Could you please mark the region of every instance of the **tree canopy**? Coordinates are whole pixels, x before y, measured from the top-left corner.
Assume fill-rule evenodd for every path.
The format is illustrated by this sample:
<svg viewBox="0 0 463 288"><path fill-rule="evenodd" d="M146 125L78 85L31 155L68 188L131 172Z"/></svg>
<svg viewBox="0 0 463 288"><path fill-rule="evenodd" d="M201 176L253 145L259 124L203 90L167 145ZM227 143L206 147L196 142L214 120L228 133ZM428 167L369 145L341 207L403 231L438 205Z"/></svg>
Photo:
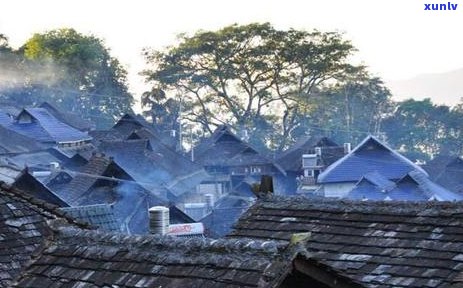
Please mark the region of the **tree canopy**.
<svg viewBox="0 0 463 288"><path fill-rule="evenodd" d="M352 66L347 63L348 56L354 51L354 47L338 33L330 32L287 30L277 30L269 24L234 25L215 31L200 31L192 36L180 35L178 44L163 51L144 51L150 68L143 73L153 89L144 93L143 98L153 100L161 93L172 96L176 95L183 108L184 119L200 124L205 131L211 132L215 126L225 123L234 126L236 131L255 136L260 133L260 137L251 137L255 140L259 139L262 143L269 142L275 133L283 135L280 139L283 144L297 126L296 116L304 110L303 104L312 96L314 89L327 81L341 77ZM153 108L153 101L144 100L149 108Z"/></svg>
<svg viewBox="0 0 463 288"><path fill-rule="evenodd" d="M112 124L118 117L130 110L133 103L133 97L128 91L126 71L115 57L111 57L109 49L105 47L102 40L92 35L84 35L72 29L59 29L33 35L16 53L23 58L18 66L24 76L22 86L9 93L6 98L16 98L21 105L34 105L44 101L50 101L66 111L78 114L85 118L92 119L102 127Z"/></svg>

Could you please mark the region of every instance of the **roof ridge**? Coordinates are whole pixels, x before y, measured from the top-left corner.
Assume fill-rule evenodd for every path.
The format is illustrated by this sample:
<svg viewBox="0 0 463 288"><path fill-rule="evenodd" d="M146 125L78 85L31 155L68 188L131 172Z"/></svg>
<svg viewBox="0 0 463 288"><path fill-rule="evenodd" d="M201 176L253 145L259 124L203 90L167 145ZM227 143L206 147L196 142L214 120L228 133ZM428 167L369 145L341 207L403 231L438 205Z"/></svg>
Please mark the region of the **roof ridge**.
<svg viewBox="0 0 463 288"><path fill-rule="evenodd" d="M275 256L289 247L288 241L264 240L259 240L248 238L222 238L218 239L206 238L184 238L166 235L165 236L157 235L129 235L118 233L112 233L99 230L85 230L67 226L58 221L50 221L50 226L57 237L58 242L64 244L71 244L75 242L82 242L82 239L90 240L102 245L108 244L119 245L122 247L130 247L130 249L144 249L148 254L151 246L160 248L162 247L164 251L181 249L185 252L189 251L193 252L204 249L207 251L239 252L243 253L250 252Z"/></svg>
<svg viewBox="0 0 463 288"><path fill-rule="evenodd" d="M16 188L11 187L4 182L0 180L0 187L4 194L6 192L9 196L14 198L24 203L28 203L31 208L40 214L48 218L53 214L59 218L64 219L70 224L76 225L77 227L86 228L91 228L88 224L77 220L69 216L65 213L59 209L60 207L47 202L29 195ZM50 215L46 215L44 211L50 214Z"/></svg>

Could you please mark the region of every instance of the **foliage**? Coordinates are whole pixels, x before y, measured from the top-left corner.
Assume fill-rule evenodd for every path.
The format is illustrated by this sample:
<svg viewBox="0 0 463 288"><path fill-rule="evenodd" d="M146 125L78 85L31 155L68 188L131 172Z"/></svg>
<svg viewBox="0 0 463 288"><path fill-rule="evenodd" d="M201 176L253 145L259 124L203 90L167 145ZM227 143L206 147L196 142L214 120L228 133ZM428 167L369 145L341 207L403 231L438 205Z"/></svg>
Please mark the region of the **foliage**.
<svg viewBox="0 0 463 288"><path fill-rule="evenodd" d="M118 60L110 56L109 51L98 38L81 34L72 29L59 29L40 34L34 34L24 45L20 50L27 61L25 72L37 72L40 66L44 77L37 79L34 75L30 75L23 91L31 96L32 105L44 100L50 101L66 111L77 113L86 118L93 118L100 127L109 125L124 113L130 111L133 99L127 88L127 73Z"/></svg>
<svg viewBox="0 0 463 288"><path fill-rule="evenodd" d="M284 143L294 128L298 126L295 116L304 111L299 104L311 97L314 87L328 80L341 76L349 66L346 62L347 58L354 50L350 42L343 40L340 34L329 32L288 30L284 31L278 30L267 24L232 25L217 31L201 31L192 36L180 35L178 44L169 48L165 51L145 51L147 62L151 67L143 73L155 92L162 91L167 95L181 95L185 115L185 119L201 125L205 131L211 132L215 126L225 123L234 126L239 133L253 135L257 131L267 130L259 137L250 137L258 141L261 147L271 140L273 134L283 134L279 142ZM144 94L144 98L151 96L149 91ZM156 107L150 104L148 108Z"/></svg>
<svg viewBox="0 0 463 288"><path fill-rule="evenodd" d="M459 107L451 108L444 105L436 105L428 98L423 100L416 100L410 99L397 103L397 107L393 114L384 121L384 129L388 136L389 141L393 146L398 148L406 154L414 159L423 161L439 154L453 154L460 155L462 147L461 140L461 121L463 118L463 114Z"/></svg>

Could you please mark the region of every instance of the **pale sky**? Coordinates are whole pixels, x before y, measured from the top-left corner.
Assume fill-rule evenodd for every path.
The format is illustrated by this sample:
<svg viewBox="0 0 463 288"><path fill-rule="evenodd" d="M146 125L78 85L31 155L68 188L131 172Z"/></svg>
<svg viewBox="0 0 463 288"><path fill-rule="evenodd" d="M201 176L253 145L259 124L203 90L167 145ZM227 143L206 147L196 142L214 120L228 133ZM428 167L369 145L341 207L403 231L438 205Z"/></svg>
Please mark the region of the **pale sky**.
<svg viewBox="0 0 463 288"><path fill-rule="evenodd" d="M210 0L175 0L165 1L145 0L117 1L79 0L3 0L1 4L0 33L6 34L13 46L21 45L34 33L62 27L74 28L84 34L91 33L103 39L112 52L129 70L131 91L139 95L142 90L142 79L137 75L144 67L144 61L140 54L143 47L151 47L159 49L174 43L176 34L183 32L193 32L199 29L214 30L234 23L245 24L253 22L270 22L276 27L282 29L292 28L309 30L315 28L324 31L336 31L345 33L345 38L351 40L358 51L355 60L369 66L372 73L386 80L396 80L410 78L419 74L444 72L463 68L463 43L461 30L463 26L463 3L455 0L458 5L457 11L424 11L424 4L427 0L239 0L230 1ZM433 3L447 3L448 0L433 0Z"/></svg>

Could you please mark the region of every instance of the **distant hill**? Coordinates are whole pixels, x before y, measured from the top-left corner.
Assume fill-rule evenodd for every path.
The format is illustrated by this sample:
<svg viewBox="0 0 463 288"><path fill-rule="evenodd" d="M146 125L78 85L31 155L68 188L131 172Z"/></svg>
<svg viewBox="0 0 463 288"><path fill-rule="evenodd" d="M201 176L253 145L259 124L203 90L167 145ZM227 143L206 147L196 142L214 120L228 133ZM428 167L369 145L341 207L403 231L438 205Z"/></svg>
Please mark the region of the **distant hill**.
<svg viewBox="0 0 463 288"><path fill-rule="evenodd" d="M463 96L463 69L443 73L429 74L424 74L407 80L391 81L386 81L387 86L391 89L394 100L402 100L412 98L419 100L426 98L430 98L435 104L443 104L451 106L458 104Z"/></svg>

